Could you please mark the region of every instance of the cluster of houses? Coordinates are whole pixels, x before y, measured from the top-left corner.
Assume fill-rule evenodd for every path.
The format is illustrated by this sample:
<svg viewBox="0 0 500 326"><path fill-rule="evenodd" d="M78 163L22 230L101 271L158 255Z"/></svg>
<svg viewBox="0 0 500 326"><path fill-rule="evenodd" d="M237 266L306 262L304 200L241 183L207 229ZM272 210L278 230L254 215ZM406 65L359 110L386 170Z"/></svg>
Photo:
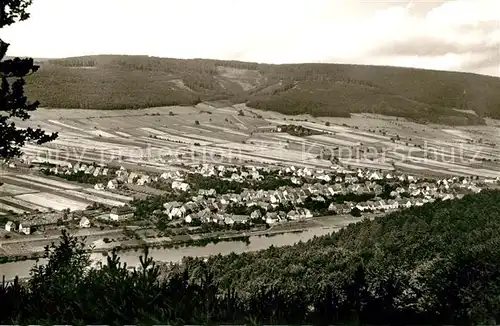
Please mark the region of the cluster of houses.
<svg viewBox="0 0 500 326"><path fill-rule="evenodd" d="M103 176L107 176L110 171L110 169L106 167L102 166L89 165L82 163L83 164L77 163L73 165L69 162L64 166L60 166L52 167L48 170L54 174L62 174L69 175L78 173L83 172L84 174L91 175L95 177L102 175Z"/></svg>
<svg viewBox="0 0 500 326"><path fill-rule="evenodd" d="M331 176L330 183L306 183L292 187L286 186L271 191L246 189L241 194L217 194L214 189L202 189L186 203L168 202L164 204L164 213L168 215L170 219L184 219L188 224L197 219L203 222L226 222L233 224L235 217L240 222L255 218L263 218L269 225L278 221L313 217L313 212L303 207L305 201L309 198L313 200L322 202L329 201L328 211L334 214L350 214L355 207L361 212L372 211L387 211L418 206L437 200L448 200L461 197L467 193L479 193L482 189L479 183L471 178L452 178L433 181L422 181L413 176L384 174L376 172L357 171L356 174ZM373 199L362 202L352 202L336 203L330 201L335 195L368 194L373 195ZM235 216L224 212L229 205L246 206L252 213L248 216ZM381 181L387 182L389 180L396 185L401 181L403 185L397 186L383 200L380 196L384 191ZM287 169L283 172L298 176L314 176L314 172L306 169L299 169L293 172ZM287 212L275 211L279 206L295 208ZM320 172L317 179L325 181Z"/></svg>
<svg viewBox="0 0 500 326"><path fill-rule="evenodd" d="M246 223L251 219L262 219L268 224L272 224L279 221L294 220L313 217L311 211L305 208L297 208L288 212L280 211L263 211L256 205L250 215L229 214L224 211L224 205L218 206L218 201L213 198L202 201L190 201L186 203L174 202L168 202L163 205L164 213L168 215L170 219L181 219L187 223L191 223L197 220L203 223L215 223L232 225L235 223Z"/></svg>
<svg viewBox="0 0 500 326"><path fill-rule="evenodd" d="M285 179L290 179L293 186L284 186L275 190L247 189L238 194L219 194L213 189L202 189L193 194L193 186L186 182L186 172L173 171L154 176L127 171L124 167L114 170L104 167L77 165L63 168L52 168L50 172L68 174L82 171L86 174L110 176L111 180L105 185L101 183L95 185L95 189L116 189L123 183L142 185L152 182L161 181L171 184L171 189L188 193L192 196L190 201L184 203L176 202L165 202L163 213L173 220L184 220L187 224L197 220L204 222L213 222L231 224L240 222L244 223L251 219L260 218L271 224L284 220L292 220L313 217L315 213L303 206L306 200L329 202L328 211L332 214L350 214L355 207L361 212L372 211L387 211L423 205L438 199L447 200L462 196L466 193L476 193L482 190L481 183L498 182L500 178L480 181L473 178L460 178L456 177L432 181L426 181L410 175L364 169L348 170L338 165L333 171L290 166L278 168L248 166L242 167L202 164L194 167L189 173L239 182L247 180L262 180L270 173ZM349 194L361 195L366 194L372 195L370 200L362 202L349 202L337 203L331 199L336 196ZM128 207L116 208L108 215L112 221L120 221L133 216L133 211ZM233 206L246 206L247 216L230 214L228 208ZM390 194L385 193L384 184L396 185ZM82 219L80 227L88 227L91 222ZM279 211L280 207L294 207L288 211Z"/></svg>
<svg viewBox="0 0 500 326"><path fill-rule="evenodd" d="M31 233L31 227L25 223L19 223L19 225L16 225L16 223L12 221L7 221L7 222L5 225L5 230L8 232L13 232L18 231L18 232L23 234L28 235Z"/></svg>
<svg viewBox="0 0 500 326"><path fill-rule="evenodd" d="M39 229L41 226L43 229L52 228L58 225L58 221L66 221L71 220L78 221L78 228L88 228L92 226L91 221L95 218L103 220L115 221L117 222L129 219L134 216L134 207L124 206L122 207L115 207L110 210L109 213L104 213L99 210L95 211L91 210L82 211L70 213L69 210L48 212L46 213L27 214L20 216L14 221L10 220L5 223L5 231L10 232L17 232L21 234L30 235L34 229Z"/></svg>
<svg viewBox="0 0 500 326"><path fill-rule="evenodd" d="M30 214L26 214L22 216L22 218L16 221L7 221L5 225L5 230L8 232L17 232L21 234L29 235L33 232L33 228L44 227L48 225L53 225L57 224L57 221L63 219L67 216L67 211L60 212L54 211L55 212L42 213Z"/></svg>

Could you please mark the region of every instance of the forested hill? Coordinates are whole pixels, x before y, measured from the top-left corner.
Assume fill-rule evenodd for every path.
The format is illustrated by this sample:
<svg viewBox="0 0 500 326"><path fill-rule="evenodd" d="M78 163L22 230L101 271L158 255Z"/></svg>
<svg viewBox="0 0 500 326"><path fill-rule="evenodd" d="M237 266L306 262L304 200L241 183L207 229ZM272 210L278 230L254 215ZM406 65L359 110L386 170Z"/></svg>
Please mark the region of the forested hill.
<svg viewBox="0 0 500 326"><path fill-rule="evenodd" d="M2 323L31 324L167 324L314 324L323 325L340 324L419 325L442 324L497 324L500 320L500 191L486 191L479 194L466 196L462 199L428 204L349 226L340 232L295 245L239 255L217 256L207 260L188 258L182 264L166 268L161 281L159 267L152 267L150 259L141 259L143 268L131 274L115 257L109 257L108 264L99 270L89 269L88 255L75 240L63 235L61 244L48 251L49 265L34 269L32 279L26 288L17 284L0 288L0 303L4 309L0 317Z"/></svg>
<svg viewBox="0 0 500 326"><path fill-rule="evenodd" d="M234 102L246 102L251 107L291 114L308 113L318 116L347 116L351 113L368 112L400 116L423 122L439 122L451 124L483 123L482 117L500 118L500 78L472 74L391 67L336 64L299 64L277 65L199 59L187 60L138 56L101 55L43 61L41 70L30 78L28 85L30 95L40 100L43 106L50 107L112 109L196 103L200 101L225 99ZM465 112L472 109L479 116Z"/></svg>

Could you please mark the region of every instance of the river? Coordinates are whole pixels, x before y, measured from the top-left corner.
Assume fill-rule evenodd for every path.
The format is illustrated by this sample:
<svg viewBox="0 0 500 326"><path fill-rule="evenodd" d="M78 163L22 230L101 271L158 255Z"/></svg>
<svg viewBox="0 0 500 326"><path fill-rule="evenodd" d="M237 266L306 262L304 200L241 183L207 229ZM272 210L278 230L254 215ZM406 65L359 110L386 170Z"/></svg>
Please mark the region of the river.
<svg viewBox="0 0 500 326"><path fill-rule="evenodd" d="M204 257L221 254L240 253L251 251L256 251L268 248L272 245L275 246L281 246L292 245L300 241L306 241L316 236L326 235L341 228L339 227L317 227L302 231L301 233L286 233L275 235L270 237L262 236L251 236L248 244L237 241L220 242L215 244L209 244L203 247L161 248L154 248L150 249L150 255L155 261L166 262L177 262L181 261L183 257ZM16 275L22 278L28 277L30 270L35 264L34 260L23 261L0 264L0 275L5 275L6 280L13 279ZM142 253L139 249L119 252L120 261L128 264L126 266L139 266L139 257ZM93 253L90 258L95 262L106 262L106 257L99 253ZM46 260L40 259L39 264L44 264Z"/></svg>

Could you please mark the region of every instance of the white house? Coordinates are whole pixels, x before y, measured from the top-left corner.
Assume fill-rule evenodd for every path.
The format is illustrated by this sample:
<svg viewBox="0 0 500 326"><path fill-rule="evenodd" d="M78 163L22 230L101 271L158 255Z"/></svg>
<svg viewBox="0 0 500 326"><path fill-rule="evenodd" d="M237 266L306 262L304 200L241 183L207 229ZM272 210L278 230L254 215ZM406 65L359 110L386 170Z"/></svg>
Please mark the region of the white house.
<svg viewBox="0 0 500 326"><path fill-rule="evenodd" d="M175 189L180 190L185 192L186 191L190 190L190 188L189 184L177 181L173 181L171 187L172 185L172 189Z"/></svg>
<svg viewBox="0 0 500 326"><path fill-rule="evenodd" d="M107 185L107 189L111 189L112 190L117 189L118 185L118 184L117 180L110 180Z"/></svg>
<svg viewBox="0 0 500 326"><path fill-rule="evenodd" d="M235 222L233 218L229 216L227 217L225 217L224 222L227 225L233 225Z"/></svg>
<svg viewBox="0 0 500 326"><path fill-rule="evenodd" d="M454 199L454 195L452 194L447 194L441 198L444 202L446 200L450 200Z"/></svg>
<svg viewBox="0 0 500 326"><path fill-rule="evenodd" d="M291 220L295 220L299 219L300 216L299 215L296 210L292 210L287 213L287 219Z"/></svg>
<svg viewBox="0 0 500 326"><path fill-rule="evenodd" d="M388 200L386 204L388 210L389 209L397 209L399 207L399 203L395 200L390 200L392 199Z"/></svg>
<svg viewBox="0 0 500 326"><path fill-rule="evenodd" d="M124 220L133 217L134 213L130 207L123 206L125 207L116 207L112 209L109 216L111 220L115 221Z"/></svg>
<svg viewBox="0 0 500 326"><path fill-rule="evenodd" d="M379 174L380 173L374 172L369 176L369 180L380 180L384 178Z"/></svg>
<svg viewBox="0 0 500 326"><path fill-rule="evenodd" d="M250 216L252 219L256 219L261 218L261 214L260 210L256 210L252 212Z"/></svg>
<svg viewBox="0 0 500 326"><path fill-rule="evenodd" d="M421 190L419 189L417 189L413 191L410 193L410 196L415 197L420 195L421 194Z"/></svg>
<svg viewBox="0 0 500 326"><path fill-rule="evenodd" d="M90 220L86 217L82 217L79 223L79 226L82 228L89 228L90 226Z"/></svg>
<svg viewBox="0 0 500 326"><path fill-rule="evenodd" d="M134 181L138 176L138 174L134 172L131 172L128 177L127 182L127 183L132 184Z"/></svg>
<svg viewBox="0 0 500 326"><path fill-rule="evenodd" d="M271 225L277 222L278 220L277 218L267 217L266 219L266 223L270 225Z"/></svg>
<svg viewBox="0 0 500 326"><path fill-rule="evenodd" d="M101 183L97 183L99 184L95 184L94 189L99 190L104 190L105 188L103 184Z"/></svg>
<svg viewBox="0 0 500 326"><path fill-rule="evenodd" d="M31 229L28 223L20 223L19 226L19 232L25 234L25 235L29 235L31 233Z"/></svg>
<svg viewBox="0 0 500 326"><path fill-rule="evenodd" d="M412 205L411 201L406 199L403 199L399 202L398 203L399 207L404 208L410 208Z"/></svg>
<svg viewBox="0 0 500 326"><path fill-rule="evenodd" d="M5 226L5 230L8 232L16 231L15 230L16 226L14 222L10 221L8 221Z"/></svg>
<svg viewBox="0 0 500 326"><path fill-rule="evenodd" d="M328 182L332 181L331 180L331 177L330 176L326 174L324 174L316 176L316 179L322 180Z"/></svg>
<svg viewBox="0 0 500 326"><path fill-rule="evenodd" d="M183 205L182 207L175 207L171 209L170 213L168 213L170 219L172 219L175 217L183 217L186 213L186 209Z"/></svg>
<svg viewBox="0 0 500 326"><path fill-rule="evenodd" d="M359 202L361 203L357 203L356 208L357 208L361 211L364 212L362 211L368 210L370 209L370 205L367 203Z"/></svg>

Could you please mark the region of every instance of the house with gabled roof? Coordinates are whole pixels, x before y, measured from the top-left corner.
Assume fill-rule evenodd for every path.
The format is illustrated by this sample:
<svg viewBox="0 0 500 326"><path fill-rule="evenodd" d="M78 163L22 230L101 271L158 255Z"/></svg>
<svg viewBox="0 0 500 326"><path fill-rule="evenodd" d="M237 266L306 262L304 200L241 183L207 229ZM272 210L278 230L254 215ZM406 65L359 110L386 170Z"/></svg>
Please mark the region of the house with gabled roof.
<svg viewBox="0 0 500 326"><path fill-rule="evenodd" d="M305 218L312 218L313 216L312 212L308 209L307 208L303 208L303 213L304 211Z"/></svg>
<svg viewBox="0 0 500 326"><path fill-rule="evenodd" d="M83 216L80 220L79 225L80 228L89 228L91 226L91 222L90 221L87 217Z"/></svg>
<svg viewBox="0 0 500 326"><path fill-rule="evenodd" d="M119 221L134 217L134 211L131 207L125 206L121 206L123 207L114 207L111 211L109 215L109 218L114 221Z"/></svg>
<svg viewBox="0 0 500 326"><path fill-rule="evenodd" d="M357 203L355 207L359 209L359 210L363 212L364 211L370 210L371 208L370 204L367 202L360 202L358 203Z"/></svg>
<svg viewBox="0 0 500 326"><path fill-rule="evenodd" d="M8 233L9 232L15 231L16 227L16 224L12 221L8 221L5 226L5 229Z"/></svg>
<svg viewBox="0 0 500 326"><path fill-rule="evenodd" d="M257 209L253 211L252 212L250 215L251 218L254 219L260 219L262 216L261 212L259 212L261 211Z"/></svg>
<svg viewBox="0 0 500 326"><path fill-rule="evenodd" d="M266 218L266 223L270 225L275 223L278 222L278 216L276 212L267 212L265 216Z"/></svg>
<svg viewBox="0 0 500 326"><path fill-rule="evenodd" d="M299 219L300 216L299 215L296 210L292 210L287 213L287 219L290 220L295 220Z"/></svg>
<svg viewBox="0 0 500 326"><path fill-rule="evenodd" d="M413 205L412 204L410 200L405 198L402 198L397 200L398 202L398 206L401 208L409 208Z"/></svg>
<svg viewBox="0 0 500 326"><path fill-rule="evenodd" d="M118 181L116 180L111 180L109 181L108 182L108 183L106 187L108 189L113 190L118 188Z"/></svg>
<svg viewBox="0 0 500 326"><path fill-rule="evenodd" d="M20 223L19 224L19 228L18 226L19 233L22 233L26 235L30 235L31 233L31 223L27 221L25 221Z"/></svg>

